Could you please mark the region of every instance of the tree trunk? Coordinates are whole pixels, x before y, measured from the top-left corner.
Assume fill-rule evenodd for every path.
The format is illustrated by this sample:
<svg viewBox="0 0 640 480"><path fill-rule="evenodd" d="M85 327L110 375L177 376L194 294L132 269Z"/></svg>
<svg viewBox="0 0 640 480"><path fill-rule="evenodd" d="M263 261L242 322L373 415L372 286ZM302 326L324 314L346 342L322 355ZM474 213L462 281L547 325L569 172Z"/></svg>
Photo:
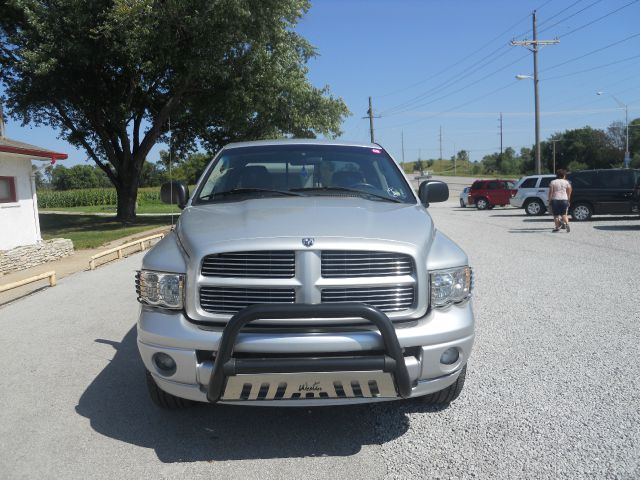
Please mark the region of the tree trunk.
<svg viewBox="0 0 640 480"><path fill-rule="evenodd" d="M117 194L117 219L123 222L133 222L136 218L136 205L138 185L138 179L129 178L131 179L121 181L120 185L116 186Z"/></svg>

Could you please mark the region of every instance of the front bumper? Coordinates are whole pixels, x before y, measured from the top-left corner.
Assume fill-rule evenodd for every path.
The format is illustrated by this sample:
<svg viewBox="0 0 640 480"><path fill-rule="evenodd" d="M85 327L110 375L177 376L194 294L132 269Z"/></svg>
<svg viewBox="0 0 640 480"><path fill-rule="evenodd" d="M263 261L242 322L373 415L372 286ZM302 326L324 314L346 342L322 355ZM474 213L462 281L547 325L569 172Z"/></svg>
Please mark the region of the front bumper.
<svg viewBox="0 0 640 480"><path fill-rule="evenodd" d="M510 205L517 208L523 208L524 200L524 198L516 197L511 197L509 201Z"/></svg>
<svg viewBox="0 0 640 480"><path fill-rule="evenodd" d="M214 364L210 359L202 358L201 351L218 352L224 329L200 326L189 321L182 312L170 312L142 306L138 324L138 345L145 367L150 371L160 388L175 396L206 402ZM396 325L394 329L403 356L411 387L406 396L414 397L436 392L454 383L470 355L474 338L474 320L470 301L460 305L454 305L442 310L434 310L409 325ZM319 356L384 350L385 346L381 332L374 328L356 328L349 330L328 329L316 331L292 331L285 329L271 331L244 331L238 333L233 351L245 354ZM392 398L309 398L300 403L289 400L271 400L264 402L230 401L223 398L219 403L240 403L246 405L281 405L294 406L347 404L388 400ZM175 372L170 375L163 375L155 366L153 355L160 352L169 354L176 362ZM460 358L453 364L447 365L440 363L441 354L450 347L458 348Z"/></svg>

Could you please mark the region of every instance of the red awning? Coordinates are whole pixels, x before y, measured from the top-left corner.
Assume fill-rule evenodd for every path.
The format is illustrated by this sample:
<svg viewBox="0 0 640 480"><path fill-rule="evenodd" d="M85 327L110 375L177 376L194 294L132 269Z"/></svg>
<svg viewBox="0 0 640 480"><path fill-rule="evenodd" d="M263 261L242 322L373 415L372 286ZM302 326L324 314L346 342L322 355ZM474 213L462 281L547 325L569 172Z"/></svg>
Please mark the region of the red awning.
<svg viewBox="0 0 640 480"><path fill-rule="evenodd" d="M58 160L63 160L68 158L68 155L64 153L59 153L47 150L31 149L13 146L5 145L0 145L0 152L24 155L29 157L48 158L53 161Z"/></svg>

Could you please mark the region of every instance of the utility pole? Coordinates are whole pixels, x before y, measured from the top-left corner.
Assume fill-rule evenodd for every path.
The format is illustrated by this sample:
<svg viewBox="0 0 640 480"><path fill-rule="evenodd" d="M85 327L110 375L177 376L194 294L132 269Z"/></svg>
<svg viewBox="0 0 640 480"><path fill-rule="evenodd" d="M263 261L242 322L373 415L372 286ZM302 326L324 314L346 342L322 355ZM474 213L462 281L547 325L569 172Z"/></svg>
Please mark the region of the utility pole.
<svg viewBox="0 0 640 480"><path fill-rule="evenodd" d="M440 125L439 134L439 151L440 153L439 158L441 162L442 160L442 128Z"/></svg>
<svg viewBox="0 0 640 480"><path fill-rule="evenodd" d="M365 118L369 117L370 131L370 139L371 143L375 143L374 136L374 126L373 119L376 118L380 118L378 117L374 117L372 103L372 98L373 97L369 96L369 108L367 112L367 117L362 117Z"/></svg>
<svg viewBox="0 0 640 480"><path fill-rule="evenodd" d="M501 111L500 114L499 118L500 136L500 154L502 158L503 150L503 115Z"/></svg>
<svg viewBox="0 0 640 480"><path fill-rule="evenodd" d="M540 134L540 119L539 90L538 85L539 81L538 72L538 51L541 46L554 45L559 43L559 39L549 40L538 40L537 35L536 11L532 11L533 31L533 40L516 41L512 39L511 46L523 46L528 49L533 53L534 75L533 74L534 86L535 118L535 143L536 173L541 175L541 157Z"/></svg>
<svg viewBox="0 0 640 480"><path fill-rule="evenodd" d="M454 153L453 157L454 169L454 176L456 176L457 172L456 163L457 157L456 146L454 141Z"/></svg>

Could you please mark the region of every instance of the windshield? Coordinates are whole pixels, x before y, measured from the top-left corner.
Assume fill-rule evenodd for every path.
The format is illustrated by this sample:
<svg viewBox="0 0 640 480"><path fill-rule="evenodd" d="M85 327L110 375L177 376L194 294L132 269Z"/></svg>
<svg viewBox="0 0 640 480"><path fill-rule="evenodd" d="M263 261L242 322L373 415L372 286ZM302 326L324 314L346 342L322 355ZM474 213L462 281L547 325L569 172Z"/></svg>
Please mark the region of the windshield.
<svg viewBox="0 0 640 480"><path fill-rule="evenodd" d="M382 149L366 147L326 145L289 144L285 145L255 146L232 148L223 151L206 173L194 198L194 204L245 199L249 197L274 196L327 195L358 196L372 200L411 203L416 202L410 187L392 158Z"/></svg>

